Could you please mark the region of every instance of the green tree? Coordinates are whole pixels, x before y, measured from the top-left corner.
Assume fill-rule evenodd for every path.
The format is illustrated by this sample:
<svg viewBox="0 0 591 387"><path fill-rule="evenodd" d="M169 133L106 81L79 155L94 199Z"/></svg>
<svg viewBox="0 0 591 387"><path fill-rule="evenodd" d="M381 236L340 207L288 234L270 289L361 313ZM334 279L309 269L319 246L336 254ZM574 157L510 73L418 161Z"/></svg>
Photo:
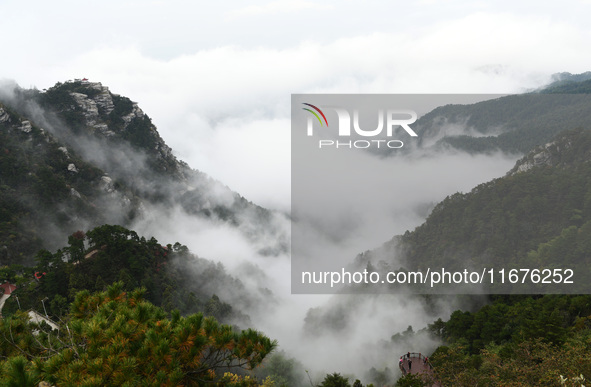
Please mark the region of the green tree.
<svg viewBox="0 0 591 387"><path fill-rule="evenodd" d="M8 359L2 366L2 375L0 378L4 383L1 385L8 387L27 387L35 385L38 381L38 377L37 372L32 369L33 367L31 363L23 356L17 356Z"/></svg>
<svg viewBox="0 0 591 387"><path fill-rule="evenodd" d="M52 331L44 324L31 324L27 314L18 312L9 318L0 320L0 357L9 359L0 364L6 371L0 377L0 386L18 382L25 376L59 385L114 385L121 386L152 385L163 386L196 385L219 381L225 370L256 368L275 347L276 343L260 333L251 329L236 333L231 326L219 324L215 319L198 314L182 317L175 311L169 319L166 312L143 299L144 290L137 289L127 294L120 282L109 287L107 291L93 294L87 291L79 292L58 332ZM24 355L25 362L9 358L17 355Z"/></svg>
<svg viewBox="0 0 591 387"><path fill-rule="evenodd" d="M428 385L425 382L419 375L415 374L408 374L397 380L395 387L424 387Z"/></svg>
<svg viewBox="0 0 591 387"><path fill-rule="evenodd" d="M305 373L303 365L293 358L288 358L283 351L273 353L265 359L263 366L258 369L256 373L257 378L264 379L270 376L276 383L278 387L284 386L291 387L296 387L303 386L304 374Z"/></svg>
<svg viewBox="0 0 591 387"><path fill-rule="evenodd" d="M319 386L322 387L351 387L350 382L349 384L348 378L346 378L338 373L334 373L332 374L327 374L322 382Z"/></svg>
<svg viewBox="0 0 591 387"><path fill-rule="evenodd" d="M82 261L85 253L84 246L85 233L81 231L77 231L69 236L68 239L69 246L68 251L70 254L70 261L76 263Z"/></svg>

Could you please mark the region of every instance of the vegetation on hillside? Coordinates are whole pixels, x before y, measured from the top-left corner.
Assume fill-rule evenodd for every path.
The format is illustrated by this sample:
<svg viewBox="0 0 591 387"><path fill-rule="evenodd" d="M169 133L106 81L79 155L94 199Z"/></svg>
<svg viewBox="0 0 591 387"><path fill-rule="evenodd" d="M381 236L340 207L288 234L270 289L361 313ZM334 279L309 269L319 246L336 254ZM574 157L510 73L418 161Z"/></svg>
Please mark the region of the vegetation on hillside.
<svg viewBox="0 0 591 387"><path fill-rule="evenodd" d="M496 296L493 302L474 312L455 311L447 322L439 320L429 325L429 331L443 340L445 344L437 349L430 358L435 368L438 379L446 385L469 386L479 385L488 386L504 385L519 386L560 386L560 376L567 378L572 382L581 375L585 378L591 377L591 295L572 296L560 295L548 295L543 297L505 296Z"/></svg>
<svg viewBox="0 0 591 387"><path fill-rule="evenodd" d="M382 263L372 262L374 266L396 271L401 265L408 269L435 267L444 267L450 270L464 270L468 264L475 267L518 268L572 268L575 273L575 284L568 289L571 293L585 290L588 285L588 259L591 255L591 146L591 130L574 130L565 132L550 145L535 150L517 165L525 167L523 171L515 170L508 175L480 185L468 193L455 193L435 206L425 222L414 230L394 238L380 249L358 257L359 263L364 265L368 260L383 259ZM537 163L533 159L546 161Z"/></svg>
<svg viewBox="0 0 591 387"><path fill-rule="evenodd" d="M562 131L577 128L590 129L591 115L591 93L589 89L589 81L573 82L550 88L541 92L520 94L505 96L469 105L446 105L435 109L419 119L415 125L421 144L426 145L435 142L436 146L445 149L457 149L474 154L498 152L525 154L535 147L546 144ZM449 130L446 136L441 135Z"/></svg>
<svg viewBox="0 0 591 387"><path fill-rule="evenodd" d="M145 291L141 288L125 293L123 283L116 283L103 292L93 293L86 290L78 293L68 312L62 319L56 331L44 322L32 323L28 314L19 312L0 320L0 350L1 356L0 367L3 371L0 375L1 385L19 385L28 386L43 381L58 385L147 386L210 385L217 382L221 385L249 386L259 384L243 382L225 383L224 373L243 369L255 369L277 344L260 333L250 329L240 332L234 331L232 327L219 324L215 319L196 314L182 317L177 310L169 316L165 311L144 300Z"/></svg>
<svg viewBox="0 0 591 387"><path fill-rule="evenodd" d="M5 105L2 109L10 113L10 121L0 122L0 248L0 264L32 264L32 256L43 247L54 247L50 241L43 239L49 229L54 229L71 225L81 213L91 222L101 222L103 216L96 206L102 200L100 178L105 173L81 159L75 152L62 146L50 134L16 114ZM31 130L26 126L22 129L28 122Z"/></svg>
<svg viewBox="0 0 591 387"><path fill-rule="evenodd" d="M270 354L277 344L257 331L236 329L251 322L242 311L257 303L272 301L270 293L251 298L240 281L227 274L222 265L193 256L181 243L162 245L155 238L147 239L122 226L108 224L104 210L113 208L115 190L130 204L116 209L124 226L136 217L140 200L164 206L179 203L189 215L213 217L234 226L242 225L240 214L249 212L255 223L270 221L269 213L228 190L227 201L216 202L206 187L211 182L196 172L199 189L186 188L188 168L169 154L148 115L133 116L136 106L128 99L80 81L59 83L45 92L20 90L21 104L0 104L0 259L0 280L18 285L4 306L0 323L0 385L35 385L42 381L58 385L165 385L302 386L302 366L282 353ZM421 136L430 137L444 119L480 133L482 137L446 136L437 145L462 149L474 153L498 150L524 153L539 145L506 176L476 187L470 193L453 194L437 205L423 225L387 243L381 251L364 254L361 265L388 270L446 266L450 270L465 268L465 263L493 263L501 267L553 267L557 263L587 274L591 248L591 150L589 80L572 81L568 76L540 93L511 96L468 106L447 106L436 109L417 122ZM411 329L392 336L386 346L409 345L417 335L427 335L444 343L430 357L439 381L452 386L580 386L591 376L591 295L508 296L496 294L485 307L454 312L447 321L441 319L416 333ZM103 180L107 171L79 155L81 147L65 146L64 139L75 136L94 139L105 148L126 144L124 150L141 160L146 169L114 169L119 175ZM87 120L88 110L78 103L74 92L93 99L102 93L112 100L112 111L98 105L98 123L111 132L107 137ZM55 114L48 124L65 123L62 132L49 133L23 115L31 101ZM363 386L353 376L330 373L316 383L320 386ZM393 384L397 375L388 368L382 372L372 368L365 379L380 384ZM46 233L55 226L70 230L67 247L47 244L61 240ZM58 322L59 331L30 319L29 308ZM398 379L397 386L423 386L422 379L409 376ZM231 289L235 296L232 306L213 289ZM382 253L396 251L406 261L391 260ZM94 225L84 233L77 224ZM257 229L242 227L254 235Z"/></svg>
<svg viewBox="0 0 591 387"><path fill-rule="evenodd" d="M179 310L183 315L200 312L226 322L249 324L249 317L208 291L214 287L207 285L230 286L244 295L242 308L250 302L241 282L227 274L223 266L192 255L186 247L178 243L162 246L154 237L148 240L121 226L103 225L87 232L78 231L69 237L69 245L52 253L47 250L40 250L36 257L36 265L32 267L14 265L0 269L0 279L17 284L18 303L15 297L8 299L3 310L3 315L8 315L20 309L46 310L51 317L60 318L66 314L77 293L83 290L103 292L108 285L118 281L122 284L124 290L129 291L139 287L146 289L145 298L167 311Z"/></svg>

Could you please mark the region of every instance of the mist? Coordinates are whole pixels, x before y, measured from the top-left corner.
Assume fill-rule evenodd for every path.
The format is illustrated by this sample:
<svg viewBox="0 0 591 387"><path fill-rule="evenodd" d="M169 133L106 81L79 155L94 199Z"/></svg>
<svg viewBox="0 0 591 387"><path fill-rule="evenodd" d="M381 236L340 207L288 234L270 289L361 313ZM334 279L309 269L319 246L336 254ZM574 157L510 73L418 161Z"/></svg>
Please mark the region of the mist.
<svg viewBox="0 0 591 387"><path fill-rule="evenodd" d="M279 342L280 349L302 362L317 382L327 373L337 372L362 378L372 367L380 371L388 367L397 378L396 362L399 356L408 351L430 353L440 344L426 333L407 336L404 340L392 340L393 335L407 331L410 325L416 333L438 318L446 319L453 310L466 306L453 296L426 303L420 296L377 294L328 295L292 294L291 279L291 258L288 251L277 246L289 246L291 227L311 229L310 254L344 257L344 264L351 264L359 253L376 248L392 238L421 224L435 204L455 192L466 192L479 184L504 175L514 164L519 156L499 153L472 155L452 149L415 148L402 155L387 156L359 151L350 163L367 165L377 179L366 178L364 171L346 168L349 179L314 194L313 203L292 222L287 211L272 211L261 224L261 213L252 207L245 207L236 214L237 224L232 224L215 216L203 217L194 206L188 207L179 199L189 194L197 195L203 206L232 205L234 197L229 189L214 179L182 169L169 171L178 178L173 181L157 175L147 165L150 156L123 143L106 147L104 141L83 136L73 136L63 123L37 105L23 100L14 92L15 84L2 87L2 100L9 100L33 118L35 123L67 142L80 157L101 167L115 180L130 181L132 187L148 196L158 193L166 198L162 203L141 199L106 186L101 205L106 211L104 217L106 221L125 225L147 238L154 236L163 244L179 242L187 246L196 256L191 270L202 277L210 264L203 261L219 262L231 277L215 278L201 285L205 292L218 295L223 301L237 306L249 319L229 322L241 325L247 322ZM228 124L229 128L219 146L223 148L244 125L262 128L262 133L286 124L285 120L273 118L263 120L257 118L249 123L233 126L233 120L222 120L217 125ZM133 201L139 201L140 214L130 221L121 218L122 202L130 206ZM274 196L278 207L286 207L285 187L269 183L268 190ZM350 190L349 180L357 181L355 195L339 195L344 200L334 201L341 191ZM53 233L45 238L64 241L73 229ZM333 216L319 216L317 206L331 206ZM456 124L451 134L471 134L470 129ZM76 227L87 229L94 227L82 218ZM355 197L369 197L361 210ZM233 152L231 147L223 152Z"/></svg>
<svg viewBox="0 0 591 387"><path fill-rule="evenodd" d="M407 335L392 341L392 336L406 331L410 325L416 333L441 316L444 320L454 309L471 307L455 296L427 302L416 296L380 294L292 294L290 245L293 229L306 230L310 260L319 255L337 257L347 266L361 253L375 248L422 223L436 203L456 192L467 192L479 184L504 175L520 156L499 153L474 155L445 148L429 148L447 135L482 136L459 122L444 125L423 141L423 148L389 156L360 153L356 156L383 179L367 180L362 171L348 170L359 183L353 188L358 196L368 198L363 207L348 198L332 199L349 186L338 182L315 194L310 206L298 214L291 213L290 93L521 93L550 83L552 73L588 71L591 67L589 12L591 4L588 0L567 0L558 8L554 2L485 2L424 0L400 3L372 2L256 1L249 5L236 1L202 4L181 1L141 3L108 0L79 7L60 0L51 2L2 2L0 11L5 16L0 31L5 36L0 77L14 78L24 86L48 88L57 81L85 77L111 87L113 92L133 99L151 118L168 147L159 150L187 163L188 167L170 171L176 179L165 178L148 167L149 155L125 144L73 135L51 114L14 93L15 81L0 81L0 97L30 114L34 123L65 143L69 157L98 165L105 173L95 200L101 222L126 225L147 238L154 236L163 244L181 242L193 252L192 270L202 280L213 266L222 266L228 274L200 284L205 290L240 308L253 326L279 342L280 349L302 361L316 383L327 373L338 372L364 379L368 369L389 367L397 378L397 357L409 351L430 353L439 344L426 334ZM96 219L71 219L68 227L57 226L53 214L39 215L48 249L64 246L71 232L97 227ZM217 205L236 208L234 219L224 219L211 210ZM318 206L330 206L330 216L318 216ZM27 203L35 214L39 203ZM489 128L487 135L497 135L497 128ZM399 257L387 257L394 266Z"/></svg>
<svg viewBox="0 0 591 387"><path fill-rule="evenodd" d="M419 296L379 294L330 295L314 294L292 294L290 256L286 253L270 256L261 253L262 241L275 236L269 234L255 243L234 227L193 217L177 207L174 211L151 208L146 211L148 216L134 224L133 228L141 234L152 235L163 241L180 241L201 257L221 262L231 275L240 280L248 291L248 297L258 301L267 289L273 296L262 304L252 301L249 309L241 310L250 316L253 326L278 341L280 349L303 363L316 383L327 373L337 372L362 378L372 367L382 371L387 367L398 377L397 360L401 354L412 351L430 354L440 343L425 333L412 336L401 342L390 340L394 334L405 332L410 325L417 332L439 318L447 319L453 310L471 307L453 296L435 300L431 305ZM362 213L354 210L360 204L355 202L339 202L333 218L317 218L314 207L291 223L288 217L276 211L273 217L273 228L284 230L279 235L288 235L291 227L311 228L314 238L311 247L313 254L336 254L351 264L359 253L376 248L392 238L414 228L422 223L433 206L447 196L459 191L466 192L479 184L504 175L514 164L519 155L502 154L476 155L455 151L417 150L410 155L384 158L376 155L362 154L358 157L371 157L373 171L390 178L378 183L385 185L377 187L370 181L359 184L360 190L371 193L372 200ZM213 290L227 302L234 303L245 300L243 296L221 284ZM315 197L317 205L327 205L343 187L334 186L332 191L324 191ZM352 217L356 222L343 222Z"/></svg>
<svg viewBox="0 0 591 387"><path fill-rule="evenodd" d="M27 33L36 38L23 43L16 39L5 43L6 52L23 52L3 64L6 70L2 75L17 78L21 84L48 87L56 81L82 76L117 88L116 92L138 101L154 120L164 138L180 159L223 182L246 197L264 207L287 211L289 207L289 94L294 93L499 93L524 92L549 82L552 73L561 71L580 72L588 70L591 57L586 49L589 32L584 12L571 12L578 7L587 7L577 0L559 10L539 3L522 6L527 12L517 11L507 4L489 5L458 1L452 5L433 0L397 4L396 15L406 15L392 22L392 14L384 4L330 3L323 7L315 4L283 6L273 1L249 7L235 3L227 8L214 5L191 10L191 5L165 7L157 2L133 9L134 17L119 18L102 7L87 13L71 6L39 7L52 18L39 17ZM79 37L66 32L68 28L85 29L89 35ZM337 20L355 20L359 18L372 23L352 23L345 28ZM299 21L318 20L302 32ZM40 60L30 61L30 52L44 52ZM3 23L7 37L17 27ZM167 25L156 34L148 25ZM6 14L23 7L14 4L7 7ZM58 37L48 40L38 38L55 32ZM113 31L106 35L102 29L107 23ZM250 33L234 33L245 29ZM165 19L154 15L169 15Z"/></svg>
<svg viewBox="0 0 591 387"><path fill-rule="evenodd" d="M321 257L323 262L339 262L339 266L348 266L359 253L375 249L396 235L412 230L423 222L434 205L455 192L467 192L479 184L504 175L514 164L518 156L499 153L484 155L473 155L453 150L436 152L421 149L399 157L382 158L368 153L359 153L359 157L377 179L364 178L363 172L343 167L349 177L345 180L336 179L320 190L310 190L309 206L299 212L292 227L304 230L307 238L305 256L297 259L316 261ZM397 378L399 374L396 363L399 356L409 351L429 354L440 344L427 334L413 336L403 342L391 342L391 337L406 330L411 325L416 332L439 318L446 319L453 310L470 307L454 297L442 298L434 305L427 305L421 296L386 294L288 295L280 308L294 320L299 321L300 336L294 336L294 330L286 331L285 338L278 336L282 345L291 345L288 349L300 359L310 359L311 369L355 375L361 378L372 366L379 370L389 367ZM397 257L384 257L392 267L401 267L403 260L397 265ZM349 181L356 181L356 188L350 186ZM377 266L379 262L375 260L371 263ZM299 303L303 299L310 304ZM296 310L299 318L293 318ZM271 326L268 332L275 332ZM322 264L315 262L316 268Z"/></svg>

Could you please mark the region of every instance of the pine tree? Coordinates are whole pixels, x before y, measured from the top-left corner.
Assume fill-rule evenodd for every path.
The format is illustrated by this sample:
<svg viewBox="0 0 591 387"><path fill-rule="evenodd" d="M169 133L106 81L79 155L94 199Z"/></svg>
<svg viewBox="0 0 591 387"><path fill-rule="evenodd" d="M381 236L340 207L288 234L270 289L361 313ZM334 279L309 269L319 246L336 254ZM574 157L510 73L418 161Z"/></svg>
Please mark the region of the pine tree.
<svg viewBox="0 0 591 387"><path fill-rule="evenodd" d="M52 332L30 323L28 315L19 312L0 322L0 356L5 357L24 355L4 362L1 366L6 370L0 378L0 386L33 377L57 385L112 385L123 386L152 385L159 386L198 385L219 381L224 372L238 368L255 369L275 347L276 343L257 331L248 329L239 333L229 326L219 324L215 319L198 314L182 317L174 311L169 319L167 312L142 299L146 290L137 289L129 293L123 292L123 283L116 283L105 291L92 294L87 291L79 292L58 332Z"/></svg>

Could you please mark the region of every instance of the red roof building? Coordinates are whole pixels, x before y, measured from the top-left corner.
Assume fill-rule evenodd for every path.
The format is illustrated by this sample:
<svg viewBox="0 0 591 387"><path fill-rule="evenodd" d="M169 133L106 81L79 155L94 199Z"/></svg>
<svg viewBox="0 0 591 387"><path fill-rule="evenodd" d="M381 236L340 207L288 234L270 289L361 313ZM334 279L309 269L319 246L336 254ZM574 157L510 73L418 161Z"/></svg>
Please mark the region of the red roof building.
<svg viewBox="0 0 591 387"><path fill-rule="evenodd" d="M1 285L0 284L0 288L2 288L5 294L9 295L17 288L16 285L15 285L7 282Z"/></svg>

